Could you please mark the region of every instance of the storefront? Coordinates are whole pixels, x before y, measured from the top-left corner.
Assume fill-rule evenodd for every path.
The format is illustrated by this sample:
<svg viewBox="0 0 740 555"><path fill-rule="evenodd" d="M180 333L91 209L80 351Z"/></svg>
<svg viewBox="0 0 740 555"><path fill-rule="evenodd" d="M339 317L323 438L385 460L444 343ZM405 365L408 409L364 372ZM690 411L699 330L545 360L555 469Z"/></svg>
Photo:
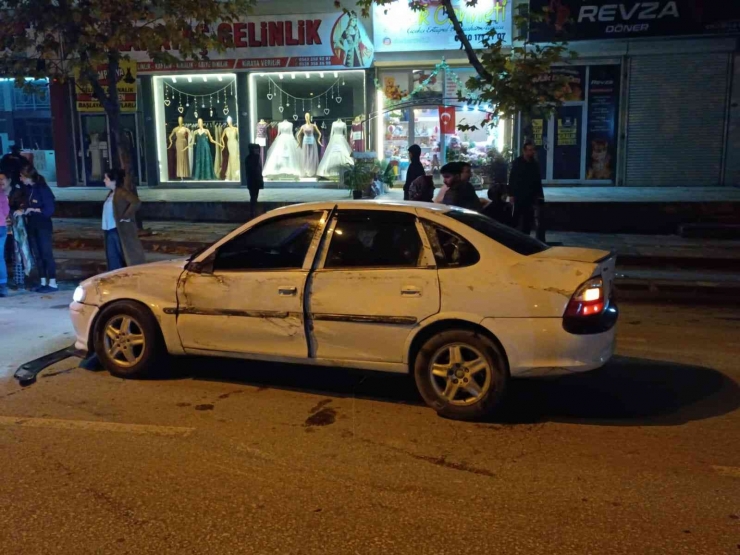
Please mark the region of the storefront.
<svg viewBox="0 0 740 555"><path fill-rule="evenodd" d="M543 175L550 184L649 186L714 186L727 184L731 160L731 99L734 55L738 39L722 35L740 35L740 4L733 2L702 2L698 0L665 0L627 10L617 10L609 0L592 0L587 6L578 0L561 0L556 10L541 23L533 25L530 37L535 42L548 42L567 37L570 46L578 55L575 65L562 69L574 85L580 82L578 95L568 99L552 118L520 118L519 141L530 137L538 147ZM530 10L540 11L551 6L550 0L530 0Z"/></svg>
<svg viewBox="0 0 740 555"><path fill-rule="evenodd" d="M439 2L430 2L425 12L414 12L403 1L389 6L376 6L374 13L374 34L377 66L376 79L375 147L380 156L394 164L398 180L404 180L409 163L408 146L418 144L422 151L422 162L426 170L437 176L441 166L450 161L466 161L472 163L480 182L494 154L506 150L511 133L511 121L499 121L494 127L487 105L459 100L469 96L464 83L475 75L468 64L460 59L460 46L450 21ZM506 43L510 42L512 3L498 0L483 0L470 7L464 2L455 2L455 7L474 47L481 47L483 36L491 27ZM465 132L458 129L461 125L473 128Z"/></svg>
<svg viewBox="0 0 740 555"><path fill-rule="evenodd" d="M422 152L421 159L426 171L438 177L441 166L450 161L465 161L471 163L474 169L480 169L488 163L494 152L502 152L505 148L507 131L511 122L501 121L495 126L489 126L491 116L486 106L458 101L458 90L465 97L464 83L472 74L472 70L451 67L443 62L428 70L410 69L378 70L378 82L376 124L376 149L382 159L390 160L397 169L396 176L403 181L409 164L408 151L409 145L418 144ZM474 129L460 131L459 125L469 126Z"/></svg>
<svg viewBox="0 0 740 555"><path fill-rule="evenodd" d="M224 187L245 185L245 176L242 168L249 144L259 144L266 186L329 186L339 180L340 166L352 162L351 152L365 151L368 138L367 121L367 70L373 61L373 46L361 20L352 15L339 12L326 14L254 16L245 23L220 24L217 31L233 38L236 48L212 56L208 62L184 62L168 67L145 61L139 61L138 71L151 95L143 94L144 111L151 113L154 148L147 152L157 160L156 181L163 186Z"/></svg>
<svg viewBox="0 0 740 555"><path fill-rule="evenodd" d="M47 182L53 184L57 181L56 170L56 159L53 141L50 89L48 80L27 80L28 89L17 87L14 79L2 78L0 82L0 157L8 153L13 146L18 146L21 150L21 154L31 161Z"/></svg>
<svg viewBox="0 0 740 555"><path fill-rule="evenodd" d="M352 152L365 151L369 145L368 98L374 49L367 29L371 21L340 11L301 14L288 3L257 6L257 10L292 12L288 14L255 14L237 22L217 24L216 33L235 44L224 52L210 52L207 60L162 64L151 61L145 52L133 50L128 53L132 60L122 63L118 84L125 138L131 146L134 175L140 185L171 187L238 187L247 184L242 168L250 143L258 144L265 169L265 186L337 186L341 164L352 163ZM59 128L73 138L74 162L70 177L63 185L102 186L103 173L111 164L115 148L108 118L90 90L74 84L66 90L70 120ZM328 7L334 2L319 2Z"/></svg>
<svg viewBox="0 0 740 555"><path fill-rule="evenodd" d="M609 185L615 183L618 145L620 82L621 66L618 59L610 63L556 67L548 73L539 77L540 80L558 80L565 83L561 104L553 114L528 117L520 115L518 119L519 137L518 144L530 139L534 142L543 182L560 185L587 183L593 185Z"/></svg>

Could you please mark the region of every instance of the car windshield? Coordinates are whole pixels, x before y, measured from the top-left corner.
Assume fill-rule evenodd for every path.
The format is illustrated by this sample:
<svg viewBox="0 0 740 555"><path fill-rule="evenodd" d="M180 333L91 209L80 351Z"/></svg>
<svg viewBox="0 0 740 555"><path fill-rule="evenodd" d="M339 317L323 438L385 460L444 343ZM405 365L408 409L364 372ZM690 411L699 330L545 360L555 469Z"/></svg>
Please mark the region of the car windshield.
<svg viewBox="0 0 740 555"><path fill-rule="evenodd" d="M544 243L507 226L503 225L488 217L471 211L457 209L453 209L445 214L449 217L474 229L519 254L527 256L545 251L550 247Z"/></svg>

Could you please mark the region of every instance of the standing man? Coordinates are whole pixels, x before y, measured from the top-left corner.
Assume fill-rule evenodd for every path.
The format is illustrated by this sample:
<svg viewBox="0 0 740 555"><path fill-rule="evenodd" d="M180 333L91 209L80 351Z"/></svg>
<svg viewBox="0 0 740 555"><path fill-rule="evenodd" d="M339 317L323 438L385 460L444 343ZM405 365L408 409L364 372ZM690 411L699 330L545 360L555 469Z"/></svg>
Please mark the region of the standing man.
<svg viewBox="0 0 740 555"><path fill-rule="evenodd" d="M425 175L425 171L421 159L421 147L415 144L410 146L408 150L410 163L407 170L406 179L403 190L404 192L404 200L409 200L409 188L412 182L416 180L417 178Z"/></svg>
<svg viewBox="0 0 740 555"><path fill-rule="evenodd" d="M545 242L544 201L544 197L539 164L535 157L535 147L533 142L528 140L523 145L522 155L513 162L509 182L510 193L513 197L514 207L513 218L515 227L525 234L530 235L536 211L538 216L536 234L538 240Z"/></svg>

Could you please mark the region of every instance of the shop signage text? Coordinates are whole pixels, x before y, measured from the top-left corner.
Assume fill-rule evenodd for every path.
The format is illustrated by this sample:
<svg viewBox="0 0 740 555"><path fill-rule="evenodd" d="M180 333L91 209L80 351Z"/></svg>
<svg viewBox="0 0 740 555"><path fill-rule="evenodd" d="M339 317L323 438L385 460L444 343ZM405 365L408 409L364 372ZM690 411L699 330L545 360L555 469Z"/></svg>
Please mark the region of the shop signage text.
<svg viewBox="0 0 740 555"><path fill-rule="evenodd" d="M121 60L117 75L117 89L121 112L135 112L137 99L136 77L137 73L137 64L131 61ZM76 103L78 112L103 112L104 108L95 96L91 85L81 85L80 80L80 73L78 68L75 72ZM98 70L98 78L101 85L107 94L109 84L107 66L100 66Z"/></svg>
<svg viewBox="0 0 740 555"><path fill-rule="evenodd" d="M392 52L438 50L458 50L462 47L448 15L439 1L430 0L423 11L414 11L405 0L400 0L391 4L374 6L373 16L375 48L377 52ZM481 48L489 31L494 31L496 39L500 39L506 44L511 44L512 10L513 0L479 0L475 6L468 6L465 0L453 1L456 14L469 40L474 48Z"/></svg>
<svg viewBox="0 0 740 555"><path fill-rule="evenodd" d="M192 32L215 32L217 37L225 44L234 44L223 52L208 52L205 60L191 60L168 65L150 61L146 53L132 48L131 57L139 61L139 72L157 72L173 70L223 70L257 68L264 69L285 67L350 68L367 68L372 64L374 48L360 19L351 14L343 13L332 13L307 16L278 15L251 17L245 22L221 22L211 29L201 27ZM165 44L162 49L177 56L177 44Z"/></svg>
<svg viewBox="0 0 740 555"><path fill-rule="evenodd" d="M548 11L545 21L532 24L530 39L536 42L545 42L559 39L580 40L607 38L624 38L702 34L723 34L740 32L740 2L709 0L670 0L648 1L580 0L530 0L530 7L533 12Z"/></svg>

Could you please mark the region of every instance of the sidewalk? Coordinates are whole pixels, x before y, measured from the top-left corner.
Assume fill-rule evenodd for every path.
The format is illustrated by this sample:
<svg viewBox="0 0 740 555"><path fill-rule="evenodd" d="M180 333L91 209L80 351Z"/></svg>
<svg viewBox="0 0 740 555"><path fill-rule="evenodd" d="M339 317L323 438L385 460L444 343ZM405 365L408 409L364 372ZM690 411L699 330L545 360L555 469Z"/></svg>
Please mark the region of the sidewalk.
<svg viewBox="0 0 740 555"><path fill-rule="evenodd" d="M682 202L740 202L740 187L693 188L689 187L552 187L548 186L544 189L547 202L562 203L600 203L625 202L629 203ZM249 202L249 191L244 188L216 188L212 189L194 188L173 189L169 188L154 188L140 187L137 192L143 202L169 202L173 203L190 202ZM348 199L350 195L348 189L294 188L270 188L269 186L260 192L259 201L263 203L296 203ZM54 188L55 198L61 202L103 202L108 192L103 188L79 187L67 188ZM402 200L403 194L401 186L397 186L381 197L391 200ZM481 189L479 196L485 197L487 192Z"/></svg>
<svg viewBox="0 0 740 555"><path fill-rule="evenodd" d="M740 222L740 188L733 187L713 188L641 188L619 187L545 187L548 227L553 230L593 233L624 233L665 235L677 233L680 227L687 224L715 225L723 228ZM244 222L249 212L249 192L242 188L219 189L187 188L182 189L142 188L138 191L143 202L139 215L146 221L160 221L213 222L239 224ZM56 188L56 218L99 218L107 191L95 188ZM260 192L257 214L280 207L302 202L347 200L351 197L346 189L296 188L267 188ZM396 202L402 198L402 188L394 188L379 198ZM483 198L488 193L482 190L477 193Z"/></svg>
<svg viewBox="0 0 740 555"><path fill-rule="evenodd" d="M618 287L632 296L640 294L653 295L658 291L703 291L713 295L729 291L734 295L740 295L740 240L687 239L676 236L598 234L587 233L553 232L548 234L548 243L566 246L577 246L617 252ZM106 270L103 249L103 239L98 219L60 219L55 222L54 245L60 279L78 281ZM152 235L141 237L149 262L187 255L216 241L237 227L233 224L160 221L145 222Z"/></svg>

